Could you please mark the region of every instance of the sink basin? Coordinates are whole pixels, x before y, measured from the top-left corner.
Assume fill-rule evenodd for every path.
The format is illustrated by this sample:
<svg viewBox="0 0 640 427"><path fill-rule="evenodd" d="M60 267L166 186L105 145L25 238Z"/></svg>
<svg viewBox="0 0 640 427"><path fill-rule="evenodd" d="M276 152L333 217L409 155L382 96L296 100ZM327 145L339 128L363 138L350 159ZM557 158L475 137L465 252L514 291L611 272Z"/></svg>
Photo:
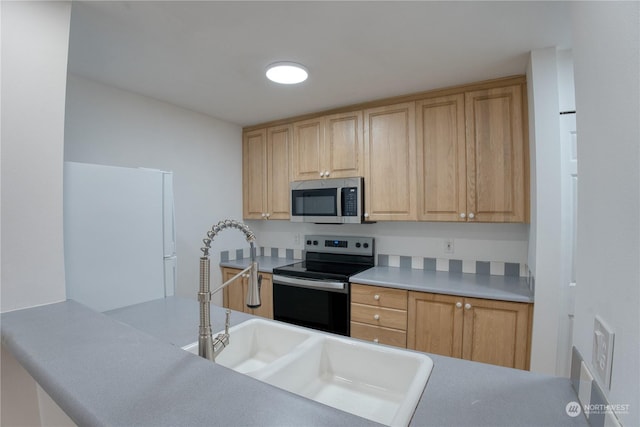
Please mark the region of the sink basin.
<svg viewBox="0 0 640 427"><path fill-rule="evenodd" d="M300 356L261 379L265 382L332 407L384 424L394 426L406 426L409 422L425 386L433 366L433 362L428 356L418 353L351 340L327 336L302 349Z"/></svg>
<svg viewBox="0 0 640 427"><path fill-rule="evenodd" d="M293 349L314 335L312 332L285 324L259 319L252 319L230 328L229 327L230 339L229 345L214 359L216 363L234 370L254 377L259 375L260 369L291 353ZM198 341L182 348L194 354L198 354Z"/></svg>
<svg viewBox="0 0 640 427"><path fill-rule="evenodd" d="M230 343L216 358L216 363L280 388L329 406L390 426L406 426L410 421L433 367L433 361L424 354L331 335L264 319L253 319L230 328ZM198 342L182 348L193 353L198 354Z"/></svg>

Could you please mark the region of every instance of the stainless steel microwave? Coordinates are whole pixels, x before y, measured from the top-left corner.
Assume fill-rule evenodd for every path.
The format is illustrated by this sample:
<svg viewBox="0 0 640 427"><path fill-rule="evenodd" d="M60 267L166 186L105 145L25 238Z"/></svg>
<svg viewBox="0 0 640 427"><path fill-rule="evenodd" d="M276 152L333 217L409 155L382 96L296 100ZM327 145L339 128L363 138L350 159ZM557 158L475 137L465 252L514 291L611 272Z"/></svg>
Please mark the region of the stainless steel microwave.
<svg viewBox="0 0 640 427"><path fill-rule="evenodd" d="M291 182L290 186L291 198L291 205L290 218L291 222L327 223L333 224L352 223L361 223L363 218L363 177L353 177L351 178L339 178L299 181Z"/></svg>

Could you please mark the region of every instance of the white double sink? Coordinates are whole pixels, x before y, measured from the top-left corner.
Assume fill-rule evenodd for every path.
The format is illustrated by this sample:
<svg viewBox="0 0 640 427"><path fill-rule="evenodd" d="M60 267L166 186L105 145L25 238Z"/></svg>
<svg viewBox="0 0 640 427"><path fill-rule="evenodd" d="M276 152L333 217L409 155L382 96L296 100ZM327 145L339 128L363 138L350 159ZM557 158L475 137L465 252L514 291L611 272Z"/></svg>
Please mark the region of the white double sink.
<svg viewBox="0 0 640 427"><path fill-rule="evenodd" d="M321 403L389 426L406 426L410 421L433 367L432 359L423 354L334 336L278 322L261 319L252 319L230 328L230 343L216 358L216 363L280 388ZM198 354L198 342L182 348L194 354Z"/></svg>

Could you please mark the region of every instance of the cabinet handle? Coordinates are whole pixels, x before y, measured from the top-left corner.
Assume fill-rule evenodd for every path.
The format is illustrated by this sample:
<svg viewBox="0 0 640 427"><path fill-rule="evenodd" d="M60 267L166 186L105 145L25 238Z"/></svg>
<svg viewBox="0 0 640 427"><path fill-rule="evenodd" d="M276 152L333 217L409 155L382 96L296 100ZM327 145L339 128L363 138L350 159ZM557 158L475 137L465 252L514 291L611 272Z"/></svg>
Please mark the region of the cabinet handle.
<svg viewBox="0 0 640 427"><path fill-rule="evenodd" d="M456 304L456 308L462 308L462 304L461 302L457 302Z"/></svg>
<svg viewBox="0 0 640 427"><path fill-rule="evenodd" d="M379 339L378 338L374 338L373 341L373 342L377 344L378 342L379 344Z"/></svg>
<svg viewBox="0 0 640 427"><path fill-rule="evenodd" d="M376 299L376 301L380 300L380 296L379 294L375 294L373 297L375 301Z"/></svg>
<svg viewBox="0 0 640 427"><path fill-rule="evenodd" d="M474 213L469 213L469 219L474 219L475 216Z"/></svg>
<svg viewBox="0 0 640 427"><path fill-rule="evenodd" d="M378 314L376 314L373 316L374 320L378 320L380 319L380 315Z"/></svg>
<svg viewBox="0 0 640 427"><path fill-rule="evenodd" d="M468 310L471 308L471 304L467 303L466 303L464 307L467 311Z"/></svg>
<svg viewBox="0 0 640 427"><path fill-rule="evenodd" d="M461 212L459 216L461 216L459 217L463 219L466 218L466 214L463 212L462 214Z"/></svg>

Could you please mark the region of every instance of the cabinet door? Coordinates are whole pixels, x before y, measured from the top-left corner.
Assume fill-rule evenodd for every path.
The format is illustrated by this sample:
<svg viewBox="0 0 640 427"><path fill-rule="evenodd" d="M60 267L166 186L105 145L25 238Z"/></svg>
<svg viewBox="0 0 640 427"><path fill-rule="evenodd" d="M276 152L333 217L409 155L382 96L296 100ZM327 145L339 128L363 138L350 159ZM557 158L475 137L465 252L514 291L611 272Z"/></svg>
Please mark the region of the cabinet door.
<svg viewBox="0 0 640 427"><path fill-rule="evenodd" d="M469 298L465 298L464 319L463 358L480 362L521 369L528 369L529 359L529 316L530 304Z"/></svg>
<svg viewBox="0 0 640 427"><path fill-rule="evenodd" d="M466 221L466 164L464 98L463 94L447 96L417 101L416 106L417 119L418 201L418 219L426 221Z"/></svg>
<svg viewBox="0 0 640 427"><path fill-rule="evenodd" d="M365 163L365 216L372 221L417 220L416 159L415 126L415 103L411 102L364 110Z"/></svg>
<svg viewBox="0 0 640 427"><path fill-rule="evenodd" d="M525 179L527 168L525 154L525 136L523 126L523 86L515 85L506 87L466 92L465 97L467 156L467 217L484 222L524 222L527 218L527 191Z"/></svg>
<svg viewBox="0 0 640 427"><path fill-rule="evenodd" d="M267 207L266 211L268 219L289 219L290 215L290 198L289 187L290 179L289 158L291 146L291 126L285 125L267 129Z"/></svg>
<svg viewBox="0 0 640 427"><path fill-rule="evenodd" d="M252 132L245 133L243 137L243 218L248 219L263 219L264 215L267 211L267 183L265 178L267 175L266 164L267 166L267 133L266 129L260 129Z"/></svg>
<svg viewBox="0 0 640 427"><path fill-rule="evenodd" d="M227 286L223 291L223 307L242 312L245 310L245 297L244 299L245 292L244 288L246 287L246 279L239 277L235 282ZM223 268L222 273L223 284L241 271L242 270L227 268Z"/></svg>
<svg viewBox="0 0 640 427"><path fill-rule="evenodd" d="M324 117L316 118L293 123L293 141L291 161L292 173L293 180L319 179L323 177L324 171L323 165L324 139Z"/></svg>
<svg viewBox="0 0 640 427"><path fill-rule="evenodd" d="M334 178L361 176L363 175L363 158L364 154L363 145L363 138L362 111L357 111L332 115L325 117L325 130L324 159L325 178L329 172L329 177Z"/></svg>
<svg viewBox="0 0 640 427"><path fill-rule="evenodd" d="M458 358L462 357L463 323L462 297L415 292L409 292L407 348Z"/></svg>
<svg viewBox="0 0 640 427"><path fill-rule="evenodd" d="M260 294L261 298L261 306L256 309L249 309L248 311L252 314L266 318L273 319L273 292L272 275L267 273L259 273L262 277Z"/></svg>

